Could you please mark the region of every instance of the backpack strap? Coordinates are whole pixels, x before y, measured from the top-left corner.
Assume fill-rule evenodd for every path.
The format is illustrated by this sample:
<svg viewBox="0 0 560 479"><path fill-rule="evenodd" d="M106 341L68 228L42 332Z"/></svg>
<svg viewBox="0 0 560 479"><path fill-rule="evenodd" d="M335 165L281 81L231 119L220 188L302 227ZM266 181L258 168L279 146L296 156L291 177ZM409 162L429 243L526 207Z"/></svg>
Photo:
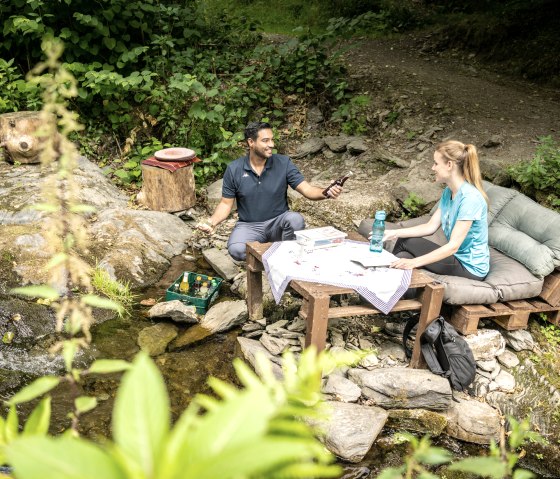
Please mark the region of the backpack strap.
<svg viewBox="0 0 560 479"><path fill-rule="evenodd" d="M407 359L410 359L412 356L412 350L408 347L407 342L409 338L411 332L413 328L417 325L419 321L419 315L414 315L408 319L403 332L403 345Z"/></svg>

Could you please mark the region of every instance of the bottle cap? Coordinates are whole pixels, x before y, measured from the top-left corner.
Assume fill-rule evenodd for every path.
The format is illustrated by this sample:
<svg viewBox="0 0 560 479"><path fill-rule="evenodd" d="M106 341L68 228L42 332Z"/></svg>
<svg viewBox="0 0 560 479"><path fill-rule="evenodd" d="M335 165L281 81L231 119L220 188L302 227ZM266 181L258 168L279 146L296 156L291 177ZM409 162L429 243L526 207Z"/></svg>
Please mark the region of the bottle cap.
<svg viewBox="0 0 560 479"><path fill-rule="evenodd" d="M386 218L386 212L383 210L378 210L380 211L376 211L375 215L375 219L378 220L385 220Z"/></svg>

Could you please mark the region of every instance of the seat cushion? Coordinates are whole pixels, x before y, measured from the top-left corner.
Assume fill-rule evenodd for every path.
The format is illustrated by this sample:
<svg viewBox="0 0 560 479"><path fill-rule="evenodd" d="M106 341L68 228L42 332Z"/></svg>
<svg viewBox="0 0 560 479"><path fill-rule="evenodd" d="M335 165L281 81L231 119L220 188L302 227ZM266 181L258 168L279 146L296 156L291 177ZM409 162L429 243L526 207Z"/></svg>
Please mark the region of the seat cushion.
<svg viewBox="0 0 560 479"><path fill-rule="evenodd" d="M425 272L440 282L445 285L444 298L445 303L454 305L473 304L490 304L500 301L508 301L525 299L537 296L542 291L543 280L536 277L520 263L494 249L490 248L490 272L483 282L455 276L439 275L426 271Z"/></svg>

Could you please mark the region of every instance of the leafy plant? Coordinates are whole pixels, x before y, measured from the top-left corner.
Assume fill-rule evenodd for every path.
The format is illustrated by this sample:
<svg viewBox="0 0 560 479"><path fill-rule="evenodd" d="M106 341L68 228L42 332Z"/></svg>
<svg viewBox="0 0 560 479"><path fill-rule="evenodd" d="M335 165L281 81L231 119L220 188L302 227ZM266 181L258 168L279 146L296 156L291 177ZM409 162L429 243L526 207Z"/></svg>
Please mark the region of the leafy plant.
<svg viewBox="0 0 560 479"><path fill-rule="evenodd" d="M22 436L10 442L5 448L7 459L18 479L43 479L46 469L50 479L74 477L102 477L107 479L170 478L223 479L244 477L281 478L339 477L340 466L332 465L333 458L315 438L312 429L298 418L317 417L323 360L311 348L303 353L299 367L292 356L285 357L284 378L282 382L275 379L269 362L261 357L258 362L262 380L240 360L235 360L234 365L243 389L238 389L212 377L209 382L216 396L198 396L183 413L174 426L170 429L169 400L161 374L151 359L144 353L140 353L123 377L116 397L113 415L113 442L108 440L101 443L64 435L58 438Z"/></svg>
<svg viewBox="0 0 560 479"><path fill-rule="evenodd" d="M403 203L403 207L405 211L401 218L413 218L419 216L426 204L424 200L413 192L410 192L406 198Z"/></svg>
<svg viewBox="0 0 560 479"><path fill-rule="evenodd" d="M347 134L364 134L367 130L367 111L370 104L370 98L366 95L359 95L351 98L349 102L341 104L332 114L332 120L341 122L343 132Z"/></svg>
<svg viewBox="0 0 560 479"><path fill-rule="evenodd" d="M547 201L552 207L560 207L560 146L555 142L551 136L545 136L539 138L540 143L537 147L535 155L529 162L522 162L512 167L508 170L513 179L520 184L523 191L533 197L540 191L543 196L548 195Z"/></svg>

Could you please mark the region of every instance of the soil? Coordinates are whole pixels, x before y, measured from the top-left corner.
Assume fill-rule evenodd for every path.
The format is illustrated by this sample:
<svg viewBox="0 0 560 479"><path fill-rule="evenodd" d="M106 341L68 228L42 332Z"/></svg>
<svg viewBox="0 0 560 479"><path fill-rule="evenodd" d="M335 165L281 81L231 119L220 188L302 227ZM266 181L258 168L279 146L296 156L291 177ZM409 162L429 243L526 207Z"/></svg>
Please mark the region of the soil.
<svg viewBox="0 0 560 479"><path fill-rule="evenodd" d="M311 208L305 208L310 225L329 223L339 227L348 227L349 223L371 215L371 211L383 206L397 216L404 200L412 191L432 205L439 196L438 191L425 186L433 181L431 169L433 146L443 140L452 139L474 144L478 149L484 178L509 187L507 175L502 174L508 165L533 158L539 137L550 135L558 141L560 137L560 90L507 76L478 61L476 54L457 50L436 51L429 34L416 33L387 39L358 39L342 57L348 69L348 79L354 95L369 95L370 103L362 120L368 129L362 135L375 153L367 158L320 154L295 161L308 180L320 186L341 175L349 168L359 173L347 184L346 193L340 201L357 206L343 215L328 215L332 208L313 207L319 211L314 215ZM301 110L295 109L286 131L300 125L305 137L324 136L341 129L341 125L328 120L313 126L301 119ZM284 152L295 154L302 139L286 140ZM397 170L389 158L398 159L402 167ZM404 191L400 187L407 184Z"/></svg>

